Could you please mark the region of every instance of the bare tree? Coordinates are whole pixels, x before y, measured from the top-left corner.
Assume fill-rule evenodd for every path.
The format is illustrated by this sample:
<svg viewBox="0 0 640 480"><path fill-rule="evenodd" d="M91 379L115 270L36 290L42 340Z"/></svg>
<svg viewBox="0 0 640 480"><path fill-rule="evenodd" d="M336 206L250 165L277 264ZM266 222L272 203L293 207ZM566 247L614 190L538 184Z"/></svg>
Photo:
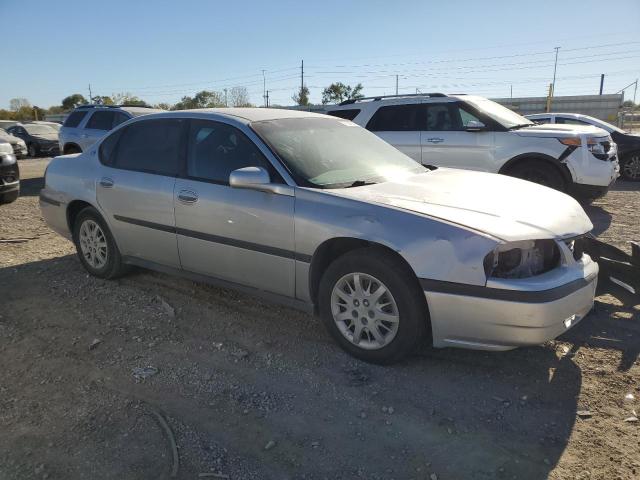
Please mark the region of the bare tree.
<svg viewBox="0 0 640 480"><path fill-rule="evenodd" d="M31 105L29 101L25 98L13 98L11 99L10 100L10 110L14 111L14 112L19 110L24 107L31 107Z"/></svg>
<svg viewBox="0 0 640 480"><path fill-rule="evenodd" d="M229 96L228 100L229 106L236 107L249 107L253 105L250 102L249 95L246 87L233 87L229 92Z"/></svg>

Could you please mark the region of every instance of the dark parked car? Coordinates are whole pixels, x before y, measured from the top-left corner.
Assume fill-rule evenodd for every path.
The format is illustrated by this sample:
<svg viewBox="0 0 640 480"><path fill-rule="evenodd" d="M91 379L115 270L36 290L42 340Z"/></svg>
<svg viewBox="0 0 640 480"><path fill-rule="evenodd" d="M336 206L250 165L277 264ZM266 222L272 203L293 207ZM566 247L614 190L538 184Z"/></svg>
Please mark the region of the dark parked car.
<svg viewBox="0 0 640 480"><path fill-rule="evenodd" d="M0 140L0 204L10 203L16 200L19 195L19 168L17 162L16 157L13 153L13 149L10 143Z"/></svg>
<svg viewBox="0 0 640 480"><path fill-rule="evenodd" d="M8 128L7 132L23 140L27 146L28 156L35 157L41 154L51 156L59 155L58 132L53 128L47 125L39 124L20 124Z"/></svg>

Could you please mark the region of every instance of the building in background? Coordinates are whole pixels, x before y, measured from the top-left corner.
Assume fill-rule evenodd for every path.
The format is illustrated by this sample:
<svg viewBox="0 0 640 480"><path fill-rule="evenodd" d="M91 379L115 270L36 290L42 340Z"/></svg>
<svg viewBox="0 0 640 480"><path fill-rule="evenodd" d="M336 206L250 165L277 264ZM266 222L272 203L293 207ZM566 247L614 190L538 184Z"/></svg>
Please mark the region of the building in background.
<svg viewBox="0 0 640 480"><path fill-rule="evenodd" d="M617 123L619 114L622 108L622 104L625 97L621 94L588 95L572 96L557 96L552 99L550 112L575 113L589 115L602 120L612 123ZM523 115L545 112L547 97L525 97L521 98L493 98L493 100Z"/></svg>

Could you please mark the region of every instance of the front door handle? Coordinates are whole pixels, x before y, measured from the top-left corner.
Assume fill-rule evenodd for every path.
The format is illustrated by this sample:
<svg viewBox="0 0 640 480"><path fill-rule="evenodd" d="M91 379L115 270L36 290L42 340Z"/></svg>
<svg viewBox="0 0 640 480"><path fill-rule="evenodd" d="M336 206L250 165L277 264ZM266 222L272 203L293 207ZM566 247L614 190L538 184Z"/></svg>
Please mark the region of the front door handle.
<svg viewBox="0 0 640 480"><path fill-rule="evenodd" d="M106 177L104 177L100 179L99 183L102 187L107 188L112 188L114 184L114 182L112 178Z"/></svg>
<svg viewBox="0 0 640 480"><path fill-rule="evenodd" d="M178 198L181 202L191 204L197 202L198 198L198 194L196 192L189 190L181 190L178 194Z"/></svg>
<svg viewBox="0 0 640 480"><path fill-rule="evenodd" d="M434 138L428 138L427 141L431 143L440 143L444 141L444 140L445 139L436 137Z"/></svg>

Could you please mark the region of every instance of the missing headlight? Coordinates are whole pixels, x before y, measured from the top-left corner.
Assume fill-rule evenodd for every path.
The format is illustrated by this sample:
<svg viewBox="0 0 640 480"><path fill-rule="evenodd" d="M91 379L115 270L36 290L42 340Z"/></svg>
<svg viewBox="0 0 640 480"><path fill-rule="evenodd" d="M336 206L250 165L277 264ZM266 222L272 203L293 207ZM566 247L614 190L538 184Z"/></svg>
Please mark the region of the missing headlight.
<svg viewBox="0 0 640 480"><path fill-rule="evenodd" d="M505 244L499 246L484 258L484 267L487 278L524 278L542 274L556 267L560 260L560 253L555 240L534 240L530 241L522 241Z"/></svg>

